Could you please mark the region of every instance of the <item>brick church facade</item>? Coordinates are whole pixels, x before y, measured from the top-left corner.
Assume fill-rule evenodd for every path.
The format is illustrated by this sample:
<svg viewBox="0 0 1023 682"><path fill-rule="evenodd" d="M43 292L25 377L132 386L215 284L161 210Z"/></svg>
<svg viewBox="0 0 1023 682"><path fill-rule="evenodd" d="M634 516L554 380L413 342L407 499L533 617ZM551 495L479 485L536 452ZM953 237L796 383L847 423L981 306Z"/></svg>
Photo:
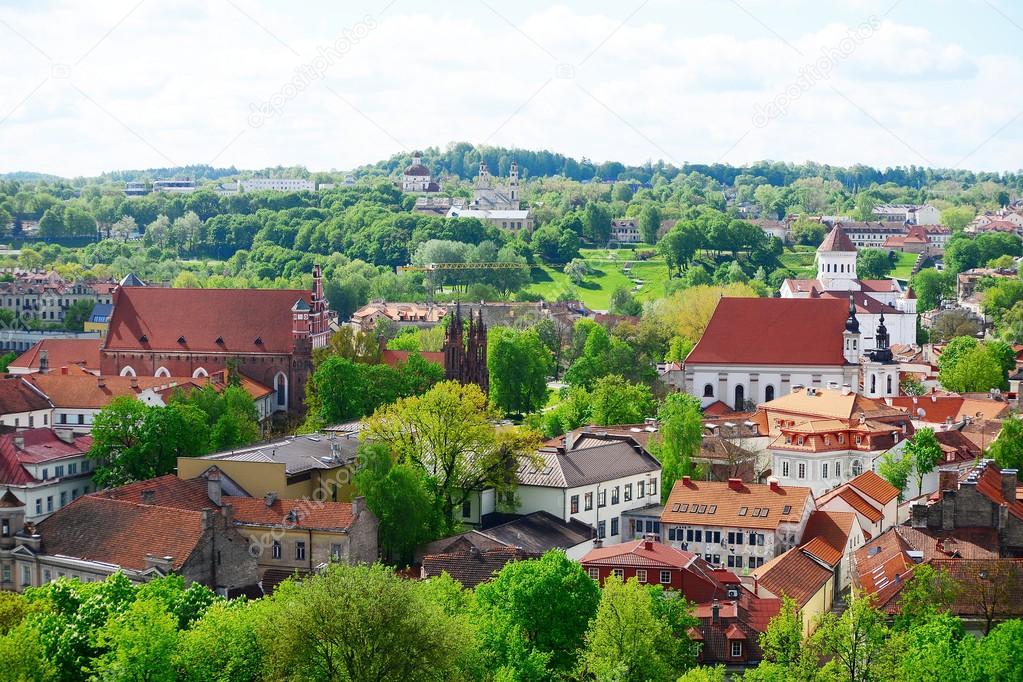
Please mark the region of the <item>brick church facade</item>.
<svg viewBox="0 0 1023 682"><path fill-rule="evenodd" d="M312 350L327 345L331 331L332 314L323 293L321 268L317 265L314 269L312 290L204 289L141 287L120 287L113 293L113 309L108 333L101 346L100 370L103 375L189 377L205 376L226 368L231 362L240 373L275 390L275 410L302 411L306 383L312 371Z"/></svg>

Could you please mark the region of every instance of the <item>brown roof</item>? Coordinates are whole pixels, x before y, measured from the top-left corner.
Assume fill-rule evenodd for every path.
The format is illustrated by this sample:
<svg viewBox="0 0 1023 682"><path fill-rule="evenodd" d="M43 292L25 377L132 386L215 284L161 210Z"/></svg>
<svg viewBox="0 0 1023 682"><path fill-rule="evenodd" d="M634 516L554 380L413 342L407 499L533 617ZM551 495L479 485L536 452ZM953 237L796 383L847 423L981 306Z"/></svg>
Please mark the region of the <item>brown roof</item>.
<svg viewBox="0 0 1023 682"><path fill-rule="evenodd" d="M690 552L674 548L668 545L657 542L651 542L648 549L645 540L637 540L604 547L593 548L579 562L583 564L622 566L620 565L684 568L696 559L696 555Z"/></svg>
<svg viewBox="0 0 1023 682"><path fill-rule="evenodd" d="M845 232L841 226L837 225L827 234L821 245L817 249L818 253L823 252L856 252L857 248Z"/></svg>
<svg viewBox="0 0 1023 682"><path fill-rule="evenodd" d="M855 523L857 523L855 514L851 512L844 512L815 510L810 516L802 536L803 544L802 549L817 558L832 566L836 566L843 556Z"/></svg>
<svg viewBox="0 0 1023 682"><path fill-rule="evenodd" d="M48 367L55 368L74 365L99 372L100 364L100 350L101 339L43 339L23 353L10 363L9 367L38 371L41 351L46 351Z"/></svg>
<svg viewBox="0 0 1023 682"><path fill-rule="evenodd" d="M850 480L848 484L867 497L874 500L883 505L898 497L900 491L871 470L868 470Z"/></svg>
<svg viewBox="0 0 1023 682"><path fill-rule="evenodd" d="M846 364L842 346L848 302L844 299L725 298L720 299L701 339L686 358L686 364L814 365L839 366Z"/></svg>
<svg viewBox="0 0 1023 682"><path fill-rule="evenodd" d="M98 376L82 373L56 373L40 374L36 373L23 377L49 398L55 407L68 408L100 409L106 406L117 396L137 397L143 390L150 389L162 394L180 390L187 391L210 384L219 391L228 385L226 380L218 382L210 377L160 377ZM255 399L264 397L273 391L246 377L242 377L240 386Z"/></svg>
<svg viewBox="0 0 1023 682"><path fill-rule="evenodd" d="M5 378L0 381L0 414L7 414L45 410L51 407L50 402L30 385L20 378Z"/></svg>
<svg viewBox="0 0 1023 682"><path fill-rule="evenodd" d="M795 600L800 607L804 606L827 582L833 579L833 571L812 558L799 548L793 548L755 570L750 574L758 578L760 585L779 597L788 596Z"/></svg>
<svg viewBox="0 0 1023 682"><path fill-rule="evenodd" d="M126 351L150 350L225 353L291 353L293 349L292 322L292 308L298 300L311 303L311 292L300 290L248 289L199 289L144 287L121 287L115 293L114 309L103 348L107 350ZM183 336L184 343L177 342Z"/></svg>
<svg viewBox="0 0 1023 682"><path fill-rule="evenodd" d="M354 521L352 503L299 500L286 500L278 499L269 507L262 498L225 496L222 499L224 505L229 504L233 507L235 522L247 525L270 526L285 526L303 529L332 530L345 530L351 527Z"/></svg>
<svg viewBox="0 0 1023 682"><path fill-rule="evenodd" d="M689 525L706 525L761 529L776 529L781 522L797 523L802 516L806 504L814 504L810 488L803 487L745 483L733 478L728 482L700 481L684 477L675 482L665 506L661 519L662 523L672 523Z"/></svg>
<svg viewBox="0 0 1023 682"><path fill-rule="evenodd" d="M844 501L857 512L864 516L873 523L880 521L883 517L882 511L872 505L859 493L846 484L844 484L822 496L817 501L818 507L822 507L832 500L837 498Z"/></svg>
<svg viewBox="0 0 1023 682"><path fill-rule="evenodd" d="M59 510L39 524L39 531L42 536L44 552L51 555L59 555L112 564L134 570L145 570L145 555L150 554L160 557L171 556L173 569L180 569L196 548L204 532L201 512L142 504L106 498L94 495L85 495Z"/></svg>
<svg viewBox="0 0 1023 682"><path fill-rule="evenodd" d="M93 495L116 500L141 503L144 492L152 496L150 504L167 507L195 511L214 506L208 495L208 485L205 479L181 479L172 473L155 478L132 483L95 493Z"/></svg>
<svg viewBox="0 0 1023 682"><path fill-rule="evenodd" d="M538 558L539 555L529 553L519 548L497 548L481 552L477 550L465 552L425 556L422 563L422 574L424 578L434 577L447 573L466 588L473 588L482 583L487 582L508 563L525 559Z"/></svg>

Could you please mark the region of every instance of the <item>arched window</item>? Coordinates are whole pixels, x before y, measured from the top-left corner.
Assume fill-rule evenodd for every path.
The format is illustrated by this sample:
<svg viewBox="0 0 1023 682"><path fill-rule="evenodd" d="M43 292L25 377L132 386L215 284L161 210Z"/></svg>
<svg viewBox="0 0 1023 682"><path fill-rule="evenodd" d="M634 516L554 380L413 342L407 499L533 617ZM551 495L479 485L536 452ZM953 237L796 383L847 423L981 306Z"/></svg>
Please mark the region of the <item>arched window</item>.
<svg viewBox="0 0 1023 682"><path fill-rule="evenodd" d="M286 376L283 372L279 372L274 378L274 388L276 395L276 403L279 409L286 409L288 404L288 381Z"/></svg>
<svg viewBox="0 0 1023 682"><path fill-rule="evenodd" d="M773 385L766 385L764 394L765 398L765 402L769 402L775 399L775 390Z"/></svg>
<svg viewBox="0 0 1023 682"><path fill-rule="evenodd" d="M171 375L169 371L166 367L161 366L161 367L157 369L154 375L156 377L170 377Z"/></svg>
<svg viewBox="0 0 1023 682"><path fill-rule="evenodd" d="M734 403L733 408L737 410L742 410L745 404L744 391L744 387L741 385L737 385L734 390Z"/></svg>
<svg viewBox="0 0 1023 682"><path fill-rule="evenodd" d="M192 378L208 377L208 372L204 368L200 367L193 372Z"/></svg>
<svg viewBox="0 0 1023 682"><path fill-rule="evenodd" d="M870 380L870 392L872 393L876 393L876 375L872 374Z"/></svg>
<svg viewBox="0 0 1023 682"><path fill-rule="evenodd" d="M863 472L861 460L857 459L852 461L852 476L855 477L861 475Z"/></svg>
<svg viewBox="0 0 1023 682"><path fill-rule="evenodd" d="M135 377L136 373L134 369L130 366L125 366L120 372L120 376L128 376Z"/></svg>
<svg viewBox="0 0 1023 682"><path fill-rule="evenodd" d="M893 383L892 376L888 374L887 379L887 391L888 395L893 393Z"/></svg>
<svg viewBox="0 0 1023 682"><path fill-rule="evenodd" d="M708 383L704 385L703 393L703 397L713 397L714 393L713 392L713 388L712 384Z"/></svg>

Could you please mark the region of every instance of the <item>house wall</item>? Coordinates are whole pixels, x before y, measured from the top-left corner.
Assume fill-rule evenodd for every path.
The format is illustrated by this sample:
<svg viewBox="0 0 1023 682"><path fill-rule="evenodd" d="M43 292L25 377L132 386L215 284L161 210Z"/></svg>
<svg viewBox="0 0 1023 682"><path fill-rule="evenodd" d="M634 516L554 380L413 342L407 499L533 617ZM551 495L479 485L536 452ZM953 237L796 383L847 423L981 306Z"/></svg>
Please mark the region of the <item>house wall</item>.
<svg viewBox="0 0 1023 682"><path fill-rule="evenodd" d="M204 511L206 527L202 537L189 557L177 572L183 576L187 582L198 582L214 589L230 589L254 585L257 581L257 560L250 551L248 540L232 526L229 520L223 514Z"/></svg>
<svg viewBox="0 0 1023 682"><path fill-rule="evenodd" d="M800 610L803 621L804 636L812 633L815 627L815 622L819 615L828 611L832 608L834 597L834 579L829 579L825 583L803 606Z"/></svg>
<svg viewBox="0 0 1023 682"><path fill-rule="evenodd" d="M16 429L43 427L49 426L52 410L49 408L39 410L19 412L13 412L0 415L0 425L12 427Z"/></svg>
<svg viewBox="0 0 1023 682"><path fill-rule="evenodd" d="M700 399L703 408L720 399L735 410L735 388L742 385L745 401L757 404L767 400L766 393L768 385L774 387L774 398L789 394L795 385L826 387L830 381L839 384L849 383L855 391L858 386L858 368L838 366L759 366L686 364L684 390ZM705 388L708 384L711 388L711 395L705 395Z"/></svg>

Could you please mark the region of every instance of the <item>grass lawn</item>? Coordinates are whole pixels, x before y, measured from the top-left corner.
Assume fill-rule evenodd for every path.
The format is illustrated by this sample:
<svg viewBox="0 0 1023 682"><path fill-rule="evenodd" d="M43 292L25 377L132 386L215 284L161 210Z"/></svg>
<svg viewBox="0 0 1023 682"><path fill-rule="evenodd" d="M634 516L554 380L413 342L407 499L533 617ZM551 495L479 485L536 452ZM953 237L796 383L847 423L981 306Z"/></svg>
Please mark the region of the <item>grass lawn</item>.
<svg viewBox="0 0 1023 682"><path fill-rule="evenodd" d="M634 295L641 300L648 300L662 296L667 278L667 268L661 259L646 261L630 261L632 270L627 274L623 272L625 262L632 254L630 248L613 251L618 258L611 260L607 249L586 249L581 252L582 257L588 261L593 272L585 281L578 285L573 285L561 269L548 266L532 267L532 284L528 291L542 295L545 299L554 300L565 287L574 287L583 303L589 308L599 310L608 309L613 291L622 286L633 291ZM639 284L632 280L642 280Z"/></svg>
<svg viewBox="0 0 1023 682"><path fill-rule="evenodd" d="M917 254L909 253L896 253L899 257L895 267L889 276L901 280L907 280L910 278L913 266L917 258Z"/></svg>
<svg viewBox="0 0 1023 682"><path fill-rule="evenodd" d="M779 259L784 267L793 270L797 279L812 279L816 277L816 267L815 260L816 252L813 250L806 251L802 250L796 251L785 250Z"/></svg>

